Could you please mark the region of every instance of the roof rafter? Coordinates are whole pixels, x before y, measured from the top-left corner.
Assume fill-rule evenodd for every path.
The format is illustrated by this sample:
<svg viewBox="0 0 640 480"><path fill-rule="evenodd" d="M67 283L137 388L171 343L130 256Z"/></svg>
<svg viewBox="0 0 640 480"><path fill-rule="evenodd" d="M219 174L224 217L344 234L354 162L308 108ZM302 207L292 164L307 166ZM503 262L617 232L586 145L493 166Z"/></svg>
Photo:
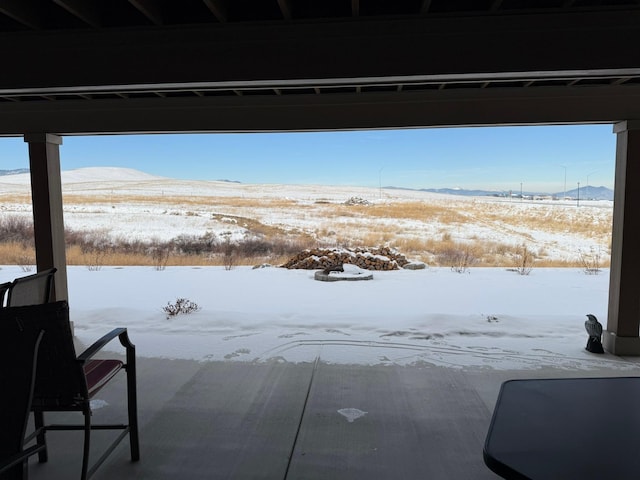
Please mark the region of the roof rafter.
<svg viewBox="0 0 640 480"><path fill-rule="evenodd" d="M31 1L25 0L0 0L0 13L1 13L26 26L33 29L39 29L41 26L41 20L38 14L38 11L36 7Z"/></svg>
<svg viewBox="0 0 640 480"><path fill-rule="evenodd" d="M53 0L53 2L84 22L95 28L99 28L101 25L100 12L98 6L98 4L93 1L87 0Z"/></svg>
<svg viewBox="0 0 640 480"><path fill-rule="evenodd" d="M227 11L225 5L219 0L203 0L203 1L207 7L216 18L219 22L224 23L228 21Z"/></svg>
<svg viewBox="0 0 640 480"><path fill-rule="evenodd" d="M633 77L622 77L624 78L620 78L611 82L611 85L621 85L631 79Z"/></svg>
<svg viewBox="0 0 640 480"><path fill-rule="evenodd" d="M351 4L352 14L353 17L358 17L360 14L360 4L359 0L351 0Z"/></svg>
<svg viewBox="0 0 640 480"><path fill-rule="evenodd" d="M161 25L164 23L162 13L159 5L157 0L129 0L129 3L142 13L144 16L156 25Z"/></svg>

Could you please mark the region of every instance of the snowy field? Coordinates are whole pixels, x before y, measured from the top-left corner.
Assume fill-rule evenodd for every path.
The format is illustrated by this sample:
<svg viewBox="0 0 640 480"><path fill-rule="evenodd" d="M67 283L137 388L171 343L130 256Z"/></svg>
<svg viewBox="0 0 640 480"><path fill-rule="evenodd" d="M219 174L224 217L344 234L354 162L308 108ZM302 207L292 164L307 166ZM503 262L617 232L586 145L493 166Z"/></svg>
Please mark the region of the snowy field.
<svg viewBox="0 0 640 480"><path fill-rule="evenodd" d="M163 271L148 267L103 267L97 271L75 265L68 270L71 313L78 339L87 345L113 327L127 326L140 356L241 362L312 361L319 356L325 362L392 365L436 365L454 368L533 369L544 367L589 370L601 367L629 370L637 365L609 355L594 355L586 352L585 314L594 313L606 327L609 272L589 276L581 269L534 269L526 276L501 268L473 268L462 274L436 267L413 271L375 272L372 281L350 282L320 282L313 279L314 272L276 268L170 267ZM584 202L579 209L567 203L513 202L503 199L461 198L411 191L348 187L245 185L223 182L192 182L158 178L130 170L102 168L63 172L63 193L74 201L65 202L65 224L75 229L104 229L116 236L129 238L170 237L182 233L192 234L234 228L242 236L242 225L224 220L223 202L208 206L223 197L294 201L300 208L245 208L244 215L254 214L263 223L287 229L307 229L320 221L305 205L321 208L328 202L342 203L352 195L375 201L415 200L458 204L467 212L479 205L505 205L517 215L583 215L595 222L611 222L611 202ZM580 234L521 230L510 226L489 235L479 223L473 231L455 234L482 237L493 234L509 242L540 242L550 254L562 256L609 241ZM0 176L0 194L22 199L30 193L28 175ZM162 308L182 297L196 303L201 309L195 313L168 318ZM0 214L31 216L29 203L25 200L1 204ZM17 265L0 267L0 283L26 274ZM415 234L429 235L430 222L423 222ZM109 202L109 198L127 196L127 203ZM191 206L176 207L175 198ZM162 197L173 199L163 206ZM403 224L397 231L411 229Z"/></svg>
<svg viewBox="0 0 640 480"><path fill-rule="evenodd" d="M537 201L489 197L466 197L407 190L341 186L250 184L216 181L186 181L153 176L131 169L96 167L62 172L65 225L72 230L103 232L113 239L169 241L179 235L228 234L235 240L254 235L254 223L282 233L307 234L325 246L339 245L342 238L349 238L356 243L374 238L412 240L439 239L446 235L455 241L472 242L478 240L514 246L525 245L545 259L578 259L580 253L596 249L604 260L608 259L612 205L610 201L581 201L578 209L575 201ZM350 198L358 198L375 205L391 205L403 202L418 202L458 212L463 218L444 220L435 215L428 218L368 216L365 222L357 210L345 211L341 206ZM8 199L0 205L0 214L31 217L29 175L0 176L0 195ZM544 219L554 219L567 228L546 229ZM574 224L588 225L592 228L570 229ZM10 201L12 197L21 198L18 202Z"/></svg>
<svg viewBox="0 0 640 480"><path fill-rule="evenodd" d="M462 275L445 268L375 272L373 280L356 282L322 282L314 280L312 271L241 267L228 271L221 267L172 267L161 272L149 267L107 267L93 272L84 267L69 267L69 288L71 315L79 341L88 344L115 326L127 326L140 356L186 359L256 362L285 361L312 361L319 356L324 362L381 365L436 365L454 368L533 369L544 367L590 370L602 367L629 370L637 365L609 355L594 355L586 351L585 314L592 313L605 322L609 272L589 276L579 269L535 269L526 277L504 269L473 269ZM199 312L167 318L162 308L182 296L200 305ZM24 275L17 266L1 267L0 282Z"/></svg>

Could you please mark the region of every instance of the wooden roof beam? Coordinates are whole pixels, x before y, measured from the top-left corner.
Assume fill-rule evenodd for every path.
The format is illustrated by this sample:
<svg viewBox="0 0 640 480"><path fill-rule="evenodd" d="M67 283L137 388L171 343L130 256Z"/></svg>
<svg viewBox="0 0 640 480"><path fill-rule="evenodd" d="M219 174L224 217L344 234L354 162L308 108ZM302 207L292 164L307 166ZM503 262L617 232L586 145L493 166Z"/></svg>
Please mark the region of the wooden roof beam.
<svg viewBox="0 0 640 480"><path fill-rule="evenodd" d="M101 17L98 4L90 0L53 0L53 2L92 27L97 28L101 27Z"/></svg>
<svg viewBox="0 0 640 480"><path fill-rule="evenodd" d="M432 1L433 0L422 0L422 2L420 8L420 14L427 14L430 8Z"/></svg>
<svg viewBox="0 0 640 480"><path fill-rule="evenodd" d="M149 20L156 25L161 25L164 23L162 13L159 5L157 0L129 0L129 3L133 6L139 11Z"/></svg>
<svg viewBox="0 0 640 480"><path fill-rule="evenodd" d="M360 1L358 0L351 0L351 4L352 14L353 17L359 17L360 13Z"/></svg>
<svg viewBox="0 0 640 480"><path fill-rule="evenodd" d="M0 13L1 13L9 17L15 21L32 29L39 29L41 26L41 21L37 9L31 1L25 0L0 0Z"/></svg>
<svg viewBox="0 0 640 480"><path fill-rule="evenodd" d="M500 9L501 6L503 2L503 0L493 0L493 1L490 7L490 11L494 12Z"/></svg>
<svg viewBox="0 0 640 480"><path fill-rule="evenodd" d="M216 18L219 22L223 23L227 22L228 18L227 11L225 6L221 0L203 0L203 1L207 7Z"/></svg>

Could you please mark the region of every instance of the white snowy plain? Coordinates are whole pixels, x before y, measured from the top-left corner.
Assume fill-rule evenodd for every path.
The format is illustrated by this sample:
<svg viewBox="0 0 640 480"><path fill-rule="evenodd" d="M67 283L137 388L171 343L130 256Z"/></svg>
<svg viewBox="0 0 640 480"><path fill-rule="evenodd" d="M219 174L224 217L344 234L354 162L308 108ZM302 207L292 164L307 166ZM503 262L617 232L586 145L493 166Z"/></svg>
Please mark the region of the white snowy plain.
<svg viewBox="0 0 640 480"><path fill-rule="evenodd" d="M606 327L609 275L606 269L593 276L580 269L535 268L526 276L501 268L471 268L463 274L445 268L375 272L373 280L353 282L322 282L314 280L314 271L275 268L169 267L162 271L151 267L102 267L99 271L73 265L68 268L69 303L76 336L86 346L114 327L126 326L140 356L211 361L269 362L274 361L314 361L379 365L435 365L455 368L534 369L548 367L580 370L605 369L634 370L638 364L617 356L591 354L585 350L587 336L584 327L587 312L596 315ZM319 199L341 202L353 194L374 199L383 193L377 189L313 186L246 185L223 182L196 182L161 179L128 169L94 168L63 172L63 192L87 195L135 194L140 196L195 195L271 198L291 197L302 203L317 204ZM157 215L146 205L90 207L65 203L65 222L80 228L107 228L117 236L149 237L159 232L198 232L216 228L209 209L198 215L168 215L161 205ZM547 250L559 255L591 248L594 238L567 235L549 240L543 232L501 230L501 239L517 242L539 235ZM577 209L562 205L512 204L532 216L543 207L545 215L588 215L593 222L610 221L610 205L596 202ZM448 198L423 192L395 191L384 193L384 201L407 198L465 204L497 200ZM29 193L29 175L13 175L0 178L0 193L11 195ZM199 311L168 318L162 307L183 297L199 305ZM262 222L299 227L304 217L287 220L290 210L267 211ZM0 208L1 214L31 216L30 204L5 202ZM17 265L0 267L0 283L28 274ZM118 351L117 341L108 347ZM317 217L304 221L318 223Z"/></svg>
<svg viewBox="0 0 640 480"><path fill-rule="evenodd" d="M377 365L435 365L455 368L532 369L551 367L580 370L607 368L626 370L638 365L608 354L595 356L584 349L587 337L584 327L587 312L606 320L608 270L591 276L578 269L535 269L525 276L501 268L473 268L462 274L443 268L375 272L373 280L324 282L314 280L312 271L276 268L170 267L160 271L150 267L105 267L96 271L72 265L68 270L71 316L79 342L87 345L114 327L126 326L140 356L182 359L259 362L280 361L313 361L318 355L324 362ZM182 296L198 304L200 311L168 318L162 308ZM0 271L0 283L26 274L16 266L4 266ZM117 341L110 348L118 350Z"/></svg>

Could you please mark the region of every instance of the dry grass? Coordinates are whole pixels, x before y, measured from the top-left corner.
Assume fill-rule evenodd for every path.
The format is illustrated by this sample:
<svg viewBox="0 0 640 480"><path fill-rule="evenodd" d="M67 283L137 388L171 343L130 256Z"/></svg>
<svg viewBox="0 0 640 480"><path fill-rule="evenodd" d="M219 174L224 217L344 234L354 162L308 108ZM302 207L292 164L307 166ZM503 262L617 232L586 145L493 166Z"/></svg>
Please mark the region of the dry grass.
<svg viewBox="0 0 640 480"><path fill-rule="evenodd" d="M332 217L350 217L373 218L381 218L399 220L413 220L425 222L436 222L448 224L461 223L468 221L466 217L457 210L456 207L425 203L412 201L413 202L400 202L385 204L378 204L365 206L359 205L334 205Z"/></svg>
<svg viewBox="0 0 640 480"><path fill-rule="evenodd" d="M64 194L63 199L65 204L90 205L126 205L135 204L139 205L160 206L185 210L191 207L200 207L208 211L215 207L234 208L254 208L258 206L271 209L296 208L305 208L305 205L301 205L294 200L275 198L263 198L259 199L239 197L193 196L163 195L150 195L141 193L140 195L114 193L113 195L94 195Z"/></svg>
<svg viewBox="0 0 640 480"><path fill-rule="evenodd" d="M604 253L601 267L607 268L611 234L611 210L576 209L565 206L512 204L508 202L479 202L466 200L400 201L369 205L348 205L327 201L303 204L291 199L275 198L230 197L148 194L141 190L141 194L64 194L65 206L95 207L96 212L111 214L111 205L145 205L172 215L207 218L214 221L225 222L232 218L233 224L245 228L247 237L256 238L274 246L294 242L302 248L331 246L364 247L388 245L397 249L411 259L421 260L431 265L449 266L462 256L474 266L512 267L519 247L526 246L533 256L533 267L582 267L579 252L573 252L560 259L554 245L566 238L583 238L597 243ZM68 235L67 261L71 265L103 266L110 265L131 265L156 266L159 260L149 253L118 248L82 248ZM166 266L209 265L225 265L229 260L219 253L185 251L181 253L174 248L167 251ZM0 238L0 264L35 264L33 248L24 242L15 242ZM233 265L282 264L290 257L280 248L275 248L270 256L257 249L244 255L240 250L234 252ZM29 195L13 194L0 197L4 204L30 204ZM284 212L294 221L278 225L270 221L273 212ZM546 242L535 240L540 232L559 236ZM297 220L312 227L297 226ZM94 232L98 235L109 234L104 232Z"/></svg>
<svg viewBox="0 0 640 480"><path fill-rule="evenodd" d="M9 265L18 265L26 269L35 265L36 262L34 246L27 246L20 242L7 242L5 243L0 243L0 264Z"/></svg>

